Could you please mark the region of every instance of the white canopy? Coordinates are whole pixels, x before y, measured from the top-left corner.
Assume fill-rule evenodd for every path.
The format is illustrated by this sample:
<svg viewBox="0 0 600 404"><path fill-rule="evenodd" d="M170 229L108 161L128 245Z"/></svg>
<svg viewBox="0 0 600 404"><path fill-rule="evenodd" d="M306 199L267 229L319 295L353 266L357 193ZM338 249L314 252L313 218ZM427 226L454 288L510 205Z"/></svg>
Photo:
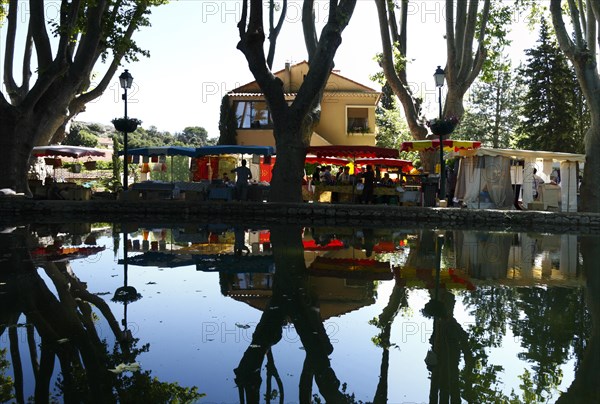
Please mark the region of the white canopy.
<svg viewBox="0 0 600 404"><path fill-rule="evenodd" d="M455 195L460 198L462 197L467 204L479 201L481 191L486 188L492 201L497 207L511 207L511 184L522 184L522 201L525 206L533 200L533 169L537 167L537 174L548 184L551 180L550 176L553 170L552 163L560 163L560 198L563 211L577 211L577 163L585 163L585 155L570 153L509 149L480 148L472 151L460 151L458 155L467 156L467 159L461 162L461 170ZM521 165L510 164L510 160L524 161Z"/></svg>

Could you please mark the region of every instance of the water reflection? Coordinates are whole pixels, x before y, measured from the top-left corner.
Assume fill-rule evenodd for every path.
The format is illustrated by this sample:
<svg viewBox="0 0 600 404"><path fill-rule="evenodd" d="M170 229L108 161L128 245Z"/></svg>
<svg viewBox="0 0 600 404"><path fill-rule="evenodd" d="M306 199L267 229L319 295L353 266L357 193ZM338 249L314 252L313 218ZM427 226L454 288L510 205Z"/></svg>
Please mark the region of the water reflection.
<svg viewBox="0 0 600 404"><path fill-rule="evenodd" d="M598 336L600 289L598 238L590 236L431 230L281 226L259 229L242 225L190 224L168 227L129 225L32 226L6 230L0 237L2 263L0 291L1 339L0 373L3 401L77 401L132 402L202 401L199 392L207 393L206 402L431 402L598 402L599 355Z"/></svg>

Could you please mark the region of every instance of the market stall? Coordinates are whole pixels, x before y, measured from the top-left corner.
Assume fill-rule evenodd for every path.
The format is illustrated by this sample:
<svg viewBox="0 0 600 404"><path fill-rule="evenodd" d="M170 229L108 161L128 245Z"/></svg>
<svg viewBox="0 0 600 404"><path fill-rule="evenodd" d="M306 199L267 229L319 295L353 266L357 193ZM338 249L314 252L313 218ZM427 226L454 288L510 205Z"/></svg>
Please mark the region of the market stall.
<svg viewBox="0 0 600 404"><path fill-rule="evenodd" d="M239 159L228 155L252 156L249 160L248 165L252 173L253 179L259 180L251 183L248 188L248 200L255 201L262 201L267 200L270 188L268 182L263 181L261 173L261 164L270 164L271 157L274 153L274 148L270 146L219 145L215 146L205 146L196 148L195 153L196 161L192 165L193 179L198 178L198 173L203 179L205 174L210 183L208 194L208 199L225 200L229 200L233 199L233 186L234 178L231 178L231 184L226 184L222 182L223 174L231 175L231 169L235 168L238 164ZM217 161L216 167L214 161Z"/></svg>
<svg viewBox="0 0 600 404"><path fill-rule="evenodd" d="M371 146L349 145L331 145L327 146L312 146L307 149L308 155L314 155L316 159L339 158L348 159L348 163L354 166L358 165L359 159L379 159L379 161L395 159L395 164L405 164L406 160L398 160L399 154L398 150L394 149ZM319 184L315 186L314 193L314 200L321 202L347 202L354 203L357 196L361 195L361 191L354 183L346 185L335 185ZM398 196L399 194L396 187L376 187L374 191L374 196Z"/></svg>
<svg viewBox="0 0 600 404"><path fill-rule="evenodd" d="M431 173L427 175L420 176L419 182L421 185L421 204L424 206L436 206L436 198L438 191L438 183L440 179L439 166L436 169L436 174ZM440 139L431 139L429 140L419 140L403 142L401 148L401 152L433 152L440 149ZM442 145L444 151L453 153L473 151L481 147L481 142L464 140L444 139Z"/></svg>
<svg viewBox="0 0 600 404"><path fill-rule="evenodd" d="M61 178L62 182L56 179L56 169L62 166L62 158L68 158L75 159L74 167L81 167L80 158L89 158L82 164L87 164L91 167L92 162L95 167L95 162L91 157L102 157L106 155L106 150L102 149L78 146L60 145L50 145L33 147L31 155L38 158L44 158L46 165L53 167L52 176L47 176L44 182L41 180L30 180L29 185L33 195L35 198L46 199L85 200L91 199L91 190L75 183L67 178Z"/></svg>
<svg viewBox="0 0 600 404"><path fill-rule="evenodd" d="M585 162L585 156L580 154L541 151L506 149L480 148L467 154L461 159L455 196L470 208L503 208L522 207L526 209L557 210L572 212L577 211L578 165ZM538 201L533 200L533 169L537 168L537 174L544 180L542 195Z"/></svg>

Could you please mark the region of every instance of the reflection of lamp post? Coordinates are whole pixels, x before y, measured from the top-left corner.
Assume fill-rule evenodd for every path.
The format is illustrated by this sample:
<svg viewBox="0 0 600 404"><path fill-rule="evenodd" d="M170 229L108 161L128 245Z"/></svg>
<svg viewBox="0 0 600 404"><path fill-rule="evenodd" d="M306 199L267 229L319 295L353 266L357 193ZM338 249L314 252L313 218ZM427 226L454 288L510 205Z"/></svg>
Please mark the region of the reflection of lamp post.
<svg viewBox="0 0 600 404"><path fill-rule="evenodd" d="M124 259L123 257L124 271L124 286L117 288L111 301L124 303L124 315L122 323L125 332L128 337L127 322L127 305L140 299L142 295L138 293L136 289L132 286L128 286L128 239L127 234L124 230L123 235L124 243L123 247Z"/></svg>
<svg viewBox="0 0 600 404"><path fill-rule="evenodd" d="M126 122L128 120L127 101L127 90L132 87L133 78L126 68L125 70L119 77L120 84L124 91L122 98L124 101L124 118ZM123 131L124 137L124 173L123 188L126 192L128 189L128 160L127 145L128 141L127 136L128 132L126 126Z"/></svg>
<svg viewBox="0 0 600 404"><path fill-rule="evenodd" d="M440 181L439 200L445 200L445 171L443 155L443 136L441 132L439 136L440 138ZM439 116L440 122L442 119L442 98L441 94L444 83L445 77L445 72L442 68L438 65L434 75L436 87L438 87L439 93Z"/></svg>

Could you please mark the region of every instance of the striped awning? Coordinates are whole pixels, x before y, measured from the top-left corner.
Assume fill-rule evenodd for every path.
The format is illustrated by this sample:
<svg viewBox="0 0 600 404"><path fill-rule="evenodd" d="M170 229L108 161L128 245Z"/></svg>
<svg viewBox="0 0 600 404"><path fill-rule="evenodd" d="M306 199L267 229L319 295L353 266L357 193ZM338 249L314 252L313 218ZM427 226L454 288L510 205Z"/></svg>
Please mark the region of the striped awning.
<svg viewBox="0 0 600 404"><path fill-rule="evenodd" d="M440 142L438 138L433 140L424 140L404 142L402 144L401 151L406 152L419 151L427 151L438 150ZM445 139L443 143L444 150L450 151L469 150L477 149L481 147L481 142L477 141L459 140Z"/></svg>

